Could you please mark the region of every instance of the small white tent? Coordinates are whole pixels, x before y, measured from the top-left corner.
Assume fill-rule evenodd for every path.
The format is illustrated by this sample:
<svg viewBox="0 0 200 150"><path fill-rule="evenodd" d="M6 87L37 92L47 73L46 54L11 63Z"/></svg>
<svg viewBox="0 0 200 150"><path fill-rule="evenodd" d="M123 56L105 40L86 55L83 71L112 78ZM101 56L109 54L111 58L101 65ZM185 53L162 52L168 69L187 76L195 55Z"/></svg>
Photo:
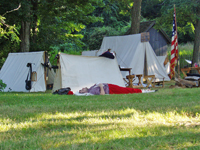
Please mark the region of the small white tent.
<svg viewBox="0 0 200 150"><path fill-rule="evenodd" d="M75 92L79 90L84 87L89 87L95 84L96 83L109 83L118 85L124 87L125 85L117 63L116 59L112 59L101 57L84 56L76 55L70 55L62 53L60 53L58 63L58 68L56 71L56 76L54 82L53 91L62 88L70 87L73 92Z"/></svg>
<svg viewBox="0 0 200 150"><path fill-rule="evenodd" d="M32 65L32 71L34 71L36 76L35 77L34 81L32 81L32 87L30 91L30 92L37 92L42 91L42 92L46 91L46 88L47 84L53 84L54 80L55 73L54 73L53 69L50 70L42 65L43 64L45 63L45 52L24 52L20 53L9 53L8 57L5 62L0 72L0 78L7 86L4 91L28 92L30 90L26 90L25 85L25 81L27 78L28 73L30 72L28 66L27 68L27 63L31 63Z"/></svg>
<svg viewBox="0 0 200 150"><path fill-rule="evenodd" d="M170 80L166 72L158 60L149 42L141 42L141 34L133 34L135 35L118 36L104 37L100 49L96 54L96 56L98 56L104 52L109 49L111 49L111 52L115 51L117 60L120 66L120 67L131 68L132 68L132 73L134 74L155 75L156 79L156 81L162 81L164 77L165 82ZM124 77L128 74L121 73Z"/></svg>

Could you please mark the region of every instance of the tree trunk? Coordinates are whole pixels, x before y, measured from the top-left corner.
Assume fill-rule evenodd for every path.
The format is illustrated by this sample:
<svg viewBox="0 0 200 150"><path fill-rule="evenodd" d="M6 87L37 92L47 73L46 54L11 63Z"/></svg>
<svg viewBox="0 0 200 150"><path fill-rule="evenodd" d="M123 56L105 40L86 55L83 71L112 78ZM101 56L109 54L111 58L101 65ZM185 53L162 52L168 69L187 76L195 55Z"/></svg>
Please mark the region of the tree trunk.
<svg viewBox="0 0 200 150"><path fill-rule="evenodd" d="M200 16L200 9L198 6L197 8L197 18L195 26L195 39L194 44L193 55L192 64L196 63L200 64L200 18L199 20Z"/></svg>
<svg viewBox="0 0 200 150"><path fill-rule="evenodd" d="M32 31L32 36L31 41L32 43L36 43L37 35L37 25L38 21L37 23L38 19L37 15L38 5L38 1L32 0L31 1L33 12L33 21L31 25Z"/></svg>
<svg viewBox="0 0 200 150"><path fill-rule="evenodd" d="M131 26L130 34L135 34L139 33L140 23L141 9L141 4L142 0L133 0L134 4L133 2L133 6L131 11L131 15L132 19Z"/></svg>
<svg viewBox="0 0 200 150"><path fill-rule="evenodd" d="M24 21L22 21L20 34L20 38L21 42L20 44L21 50L21 52L29 52L30 48L30 22Z"/></svg>

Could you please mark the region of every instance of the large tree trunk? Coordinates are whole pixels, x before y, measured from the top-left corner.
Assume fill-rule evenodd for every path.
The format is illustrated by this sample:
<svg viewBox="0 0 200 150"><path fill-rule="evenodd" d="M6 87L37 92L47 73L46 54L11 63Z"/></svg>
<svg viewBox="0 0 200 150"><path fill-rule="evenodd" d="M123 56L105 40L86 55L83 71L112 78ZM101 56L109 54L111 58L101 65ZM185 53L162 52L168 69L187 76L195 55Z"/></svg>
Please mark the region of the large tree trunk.
<svg viewBox="0 0 200 150"><path fill-rule="evenodd" d="M192 64L196 63L200 64L200 57L199 59L200 55L200 18L199 20L200 16L200 9L198 6L197 9L197 18L195 26L195 39L194 44L193 57Z"/></svg>
<svg viewBox="0 0 200 150"><path fill-rule="evenodd" d="M35 1L36 0L31 0L32 7L33 11L33 21L31 25L32 31L32 36L31 41L32 43L36 43L37 35L37 25L38 21L37 23L38 19L37 15L38 5L38 1L37 0Z"/></svg>
<svg viewBox="0 0 200 150"><path fill-rule="evenodd" d="M30 48L30 22L22 21L20 35L20 39L21 41L20 45L21 49L21 52L29 52Z"/></svg>
<svg viewBox="0 0 200 150"><path fill-rule="evenodd" d="M141 4L142 0L133 0L134 4L133 2L133 6L131 11L131 15L132 19L131 26L130 34L135 34L139 33L140 23L141 9Z"/></svg>
<svg viewBox="0 0 200 150"><path fill-rule="evenodd" d="M21 22L20 38L21 42L20 44L21 52L29 52L30 50L30 36L31 22L30 24L31 17L30 12L31 14L31 3L30 5L31 0L24 0L27 2L25 8L26 6L27 12L23 18Z"/></svg>

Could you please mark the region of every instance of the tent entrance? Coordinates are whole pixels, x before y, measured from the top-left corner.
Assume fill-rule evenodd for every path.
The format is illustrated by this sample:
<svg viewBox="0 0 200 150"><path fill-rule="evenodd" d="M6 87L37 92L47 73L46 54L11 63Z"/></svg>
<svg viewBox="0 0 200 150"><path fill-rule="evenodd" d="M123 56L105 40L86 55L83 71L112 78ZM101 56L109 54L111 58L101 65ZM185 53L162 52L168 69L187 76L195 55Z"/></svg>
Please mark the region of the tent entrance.
<svg viewBox="0 0 200 150"><path fill-rule="evenodd" d="M144 60L144 66L143 75L146 76L148 75L147 62L146 49L145 47Z"/></svg>

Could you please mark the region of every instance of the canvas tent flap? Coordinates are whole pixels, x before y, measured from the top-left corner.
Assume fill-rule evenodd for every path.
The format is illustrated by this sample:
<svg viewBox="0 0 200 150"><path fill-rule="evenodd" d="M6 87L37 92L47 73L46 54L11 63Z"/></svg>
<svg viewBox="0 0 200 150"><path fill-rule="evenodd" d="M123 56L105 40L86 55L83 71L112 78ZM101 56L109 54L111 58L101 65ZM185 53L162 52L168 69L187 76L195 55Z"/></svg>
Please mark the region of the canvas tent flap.
<svg viewBox="0 0 200 150"><path fill-rule="evenodd" d="M145 57L145 48L143 44L139 43L139 45L138 43L136 49L140 49L136 51L135 52L132 56L132 59L128 60L130 61L129 67L132 68L132 73L137 74L143 74L144 70L144 65L145 59L144 55ZM124 61L126 61L125 59Z"/></svg>
<svg viewBox="0 0 200 150"><path fill-rule="evenodd" d="M170 74L170 62L167 62L166 66L165 64L165 70L167 74Z"/></svg>
<svg viewBox="0 0 200 150"><path fill-rule="evenodd" d="M162 63L164 65L165 60L167 56L157 56L157 58L161 65Z"/></svg>
<svg viewBox="0 0 200 150"><path fill-rule="evenodd" d="M110 48L112 52L115 51L118 63L119 63L121 67L126 67L130 66L130 62L131 62L133 57L137 51L134 51L138 48L141 48L139 47L138 46L138 42L139 44L141 39L140 34L136 34L133 36L134 35L120 36L116 36L104 37L101 46L100 51L97 53L101 53L109 48Z"/></svg>
<svg viewBox="0 0 200 150"><path fill-rule="evenodd" d="M117 63L116 59L110 59L102 57L90 57L86 56L70 55L62 53L60 55L60 65L59 63L60 68L57 71L55 79L53 91L57 90L57 89L66 87L70 87L73 92L75 92L79 90L84 87L89 87L95 84L96 83L110 83L125 87L124 82Z"/></svg>
<svg viewBox="0 0 200 150"><path fill-rule="evenodd" d="M25 81L27 77L29 70L28 66L27 68L27 63L31 63L32 65L32 71L36 71L37 75L37 81L32 81L32 87L30 91L31 92L46 91L46 86L44 76L44 67L40 64L43 63L44 63L44 52L26 52L22 53L9 53L8 57L5 62L0 72L0 80L1 78L5 84L6 82L7 86L4 91L8 91L25 92L29 92L29 91L25 89ZM53 71L51 71L51 76L55 76Z"/></svg>
<svg viewBox="0 0 200 150"><path fill-rule="evenodd" d="M162 66L163 66L166 73L169 74L170 72L170 64L168 61L167 63L164 67L164 63L166 59L167 55L165 56L157 56L158 60Z"/></svg>
<svg viewBox="0 0 200 150"><path fill-rule="evenodd" d="M145 42L144 44L145 44L146 49L147 65L148 75L155 75L156 79L156 81L163 81L163 77L165 80L166 81L170 81L170 80L163 66L159 61L154 52L152 52L153 50L149 42Z"/></svg>

